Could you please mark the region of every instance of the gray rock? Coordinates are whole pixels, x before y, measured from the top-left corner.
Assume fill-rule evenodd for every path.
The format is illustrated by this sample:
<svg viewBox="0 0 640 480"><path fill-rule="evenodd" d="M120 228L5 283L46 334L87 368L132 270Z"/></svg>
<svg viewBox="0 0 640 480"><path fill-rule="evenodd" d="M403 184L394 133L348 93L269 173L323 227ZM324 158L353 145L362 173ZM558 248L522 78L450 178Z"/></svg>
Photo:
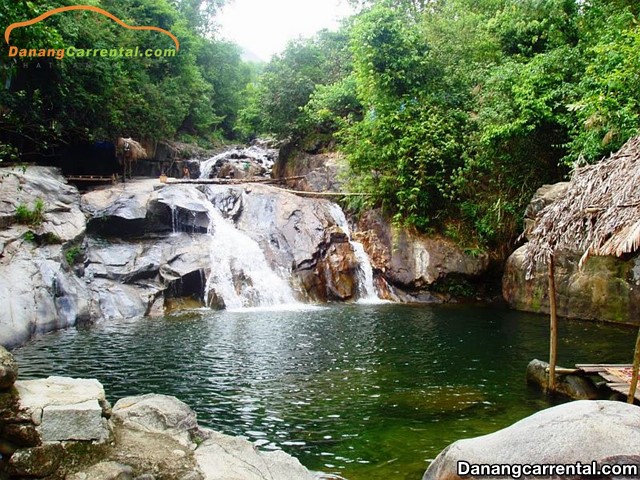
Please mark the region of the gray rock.
<svg viewBox="0 0 640 480"><path fill-rule="evenodd" d="M292 283L305 299L316 301L353 299L357 294L355 277L358 264L352 247L348 241L346 221L338 206L326 200L305 198L265 185L256 184L246 188L239 186L225 187L208 185L202 189L213 204L235 222L237 228L247 234L261 246L268 261L278 269L290 275Z"/></svg>
<svg viewBox="0 0 640 480"><path fill-rule="evenodd" d="M84 471L66 477L66 480L133 480L133 469L126 465L111 461L99 463Z"/></svg>
<svg viewBox="0 0 640 480"><path fill-rule="evenodd" d="M50 377L46 379L22 381L17 381L15 387L19 397L20 410L32 420L41 439L45 442L76 440L102 440L107 438L109 433L103 417L104 413L102 405L108 405L102 385L96 380L74 379L59 377Z"/></svg>
<svg viewBox="0 0 640 480"><path fill-rule="evenodd" d="M9 388L16 382L18 375L18 366L13 355L1 346L0 347L0 390Z"/></svg>
<svg viewBox="0 0 640 480"><path fill-rule="evenodd" d="M94 441L106 439L108 432L102 416L102 409L96 399L77 404L45 407L43 411L42 424L38 429L44 442L67 441Z"/></svg>
<svg viewBox="0 0 640 480"><path fill-rule="evenodd" d="M640 408L622 402L590 401L585 400L568 403L539 412L511 426L492 434L472 439L460 440L446 448L435 460L423 476L423 480L458 480L457 467L459 460L475 465L486 464L499 464L517 465L530 464L567 464L599 462L604 463L610 457L637 455L640 442ZM467 480L479 477L466 476ZM535 477L522 476L523 479Z"/></svg>
<svg viewBox="0 0 640 480"><path fill-rule="evenodd" d="M149 394L144 396L130 397L119 400L113 408L112 420L115 424L128 429L149 433L164 434L172 437L186 445L191 445L191 435L198 431L198 426L195 412L185 404L176 398L164 395Z"/></svg>
<svg viewBox="0 0 640 480"><path fill-rule="evenodd" d="M210 439L201 444L195 451L195 457L198 465L204 476L204 480L263 480L267 477L271 480L314 480L314 475L301 465L298 460L282 451L264 452L258 451L251 443L244 439L211 432Z"/></svg>
<svg viewBox="0 0 640 480"><path fill-rule="evenodd" d="M410 301L414 296L419 302L424 292L436 283L449 278L478 278L488 269L489 258L486 253L473 254L465 251L451 241L441 237L420 235L410 231L396 227L378 211L370 211L361 218L358 224L358 230L353 237L363 244L373 266L390 285L400 290L397 300ZM391 291L390 299L395 299Z"/></svg>
<svg viewBox="0 0 640 480"><path fill-rule="evenodd" d="M42 478L51 475L57 471L63 461L65 454L63 446L58 443L54 443L16 451L10 458L8 469L10 474L15 477L29 477Z"/></svg>
<svg viewBox="0 0 640 480"><path fill-rule="evenodd" d="M5 314L0 319L0 345L11 347L25 342L35 333L46 332L74 325L79 321L89 318L89 292L84 283L66 266L65 245L79 243L84 235L86 228L85 218L79 207L80 198L76 189L66 184L64 179L55 169L42 167L30 167L24 172L20 169L0 169L3 180L0 186L0 222L6 227L0 233L0 301L5 307ZM37 198L42 199L44 206L44 221L39 225L20 225L13 222L13 216L19 203L32 208ZM23 236L29 231L46 241L47 245L37 247Z"/></svg>
<svg viewBox="0 0 640 480"><path fill-rule="evenodd" d="M560 182L560 183L548 185L544 185L536 191L525 211L525 217L524 221L525 225L525 229L524 236L527 237L531 232L535 226L536 220L543 209L563 196L566 192L570 182Z"/></svg>

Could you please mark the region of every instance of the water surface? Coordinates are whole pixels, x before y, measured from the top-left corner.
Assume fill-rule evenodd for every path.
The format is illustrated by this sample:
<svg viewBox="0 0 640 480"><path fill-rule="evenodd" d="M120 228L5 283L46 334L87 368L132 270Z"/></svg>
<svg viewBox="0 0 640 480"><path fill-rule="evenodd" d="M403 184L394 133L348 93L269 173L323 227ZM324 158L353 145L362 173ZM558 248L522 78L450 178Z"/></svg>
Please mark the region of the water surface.
<svg viewBox="0 0 640 480"><path fill-rule="evenodd" d="M105 386L109 400L151 392L175 395L196 410L201 424L232 435L244 435L264 449L282 448L300 459L308 468L341 474L349 480L419 480L429 462L448 444L458 439L493 432L548 406L550 401L525 383L525 368L530 359L548 357L548 321L545 317L476 306L408 306L388 305L342 305L304 311L282 311L192 312L159 319L147 319L69 330L42 336L14 352L20 364L21 378L61 375L98 378ZM576 363L631 362L636 332L626 327L580 322L564 322L560 329L559 361L566 366Z"/></svg>

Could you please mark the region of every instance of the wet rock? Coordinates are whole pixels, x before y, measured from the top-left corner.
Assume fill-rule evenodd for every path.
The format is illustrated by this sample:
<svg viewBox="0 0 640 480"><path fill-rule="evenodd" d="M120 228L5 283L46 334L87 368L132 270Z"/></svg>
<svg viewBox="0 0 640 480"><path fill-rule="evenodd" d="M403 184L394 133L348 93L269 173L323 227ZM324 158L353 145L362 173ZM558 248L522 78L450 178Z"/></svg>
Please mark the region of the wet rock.
<svg viewBox="0 0 640 480"><path fill-rule="evenodd" d="M337 300L346 300L354 298L357 292L354 276L357 263L354 252L344 229L346 221L338 206L326 200L305 198L265 185L252 185L248 187L224 187L207 185L203 190L215 205L220 205L225 198L233 201L225 206L237 228L247 234L261 246L268 261L278 269L291 276L291 282L302 291L306 299L314 301Z"/></svg>
<svg viewBox="0 0 640 480"><path fill-rule="evenodd" d="M11 387L17 379L18 375L18 366L12 354L1 346L0 347L0 390L5 390Z"/></svg>
<svg viewBox="0 0 640 480"><path fill-rule="evenodd" d="M568 374L556 374L555 391L554 393L563 395L574 400L594 400L600 397L595 385L589 380L578 375ZM528 364L526 374L527 382L537 386L546 391L548 387L549 378L548 363L538 360L533 360Z"/></svg>
<svg viewBox="0 0 640 480"><path fill-rule="evenodd" d="M359 222L354 238L363 244L374 269L381 274L390 285L401 290L398 296L401 300L410 301L412 297L420 298L421 294L438 282L451 278L476 278L485 273L489 263L488 255L484 253L468 253L451 241L441 237L420 235L405 229L395 227L378 211L371 211L364 215Z"/></svg>
<svg viewBox="0 0 640 480"><path fill-rule="evenodd" d="M203 473L205 480L225 480L232 479L255 480L263 480L268 471L268 478L272 480L311 480L315 478L298 460L281 451L265 452L258 451L251 443L244 439L211 432L210 437L196 449L195 456L198 466Z"/></svg>
<svg viewBox="0 0 640 480"><path fill-rule="evenodd" d="M99 463L84 471L72 475L68 475L65 480L134 480L134 473L132 468L126 465L111 461Z"/></svg>
<svg viewBox="0 0 640 480"><path fill-rule="evenodd" d="M607 458L616 456L637 455L637 446L640 441L640 407L620 402L598 401L576 401L541 411L511 426L492 434L472 439L460 440L446 448L435 460L423 476L423 480L457 480L462 478L457 473L458 462L462 461L477 465L483 464L532 465L590 463L594 461L605 463ZM480 477L472 475L463 477L472 480ZM524 479L540 477L521 476Z"/></svg>
<svg viewBox="0 0 640 480"><path fill-rule="evenodd" d="M223 178L238 179L258 177L269 177L273 166L278 156L278 151L273 149L266 149L259 146L252 146L245 148L239 147L231 149L213 157L201 163L200 170L201 177L206 178Z"/></svg>
<svg viewBox="0 0 640 480"><path fill-rule="evenodd" d="M65 454L63 446L58 443L53 443L31 448L18 450L10 458L8 467L9 473L13 476L43 478L53 474L58 470L64 458Z"/></svg>

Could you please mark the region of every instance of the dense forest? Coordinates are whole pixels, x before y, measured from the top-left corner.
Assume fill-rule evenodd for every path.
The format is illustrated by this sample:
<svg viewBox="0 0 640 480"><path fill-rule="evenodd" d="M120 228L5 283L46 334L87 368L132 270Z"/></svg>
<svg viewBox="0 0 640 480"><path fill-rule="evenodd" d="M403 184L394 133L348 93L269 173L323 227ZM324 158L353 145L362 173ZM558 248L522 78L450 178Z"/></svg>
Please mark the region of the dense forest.
<svg viewBox="0 0 640 480"><path fill-rule="evenodd" d="M226 140L241 141L268 134L309 151L340 150L348 163L348 189L369 194L348 205L355 212L380 206L399 223L427 233L440 232L472 249L489 250L503 257L520 231L522 213L533 192L542 184L563 179L574 165L596 161L619 147L638 131L640 107L640 50L639 3L628 0L353 0L357 13L344 21L338 32L322 31L312 38L297 39L265 66L243 64L238 46L216 39L215 15L222 1L190 0L95 0L91 1L132 24L157 25L176 34L182 45L176 58L144 59L111 58L50 60L38 68L2 55L4 88L0 92L0 155L5 160L24 160L29 153L52 154L62 145L123 135L148 138L174 138L212 145ZM21 45L97 46L170 43L170 39L123 29L109 20L74 11L13 33ZM3 25L33 17L57 5L5 0L0 16Z"/></svg>

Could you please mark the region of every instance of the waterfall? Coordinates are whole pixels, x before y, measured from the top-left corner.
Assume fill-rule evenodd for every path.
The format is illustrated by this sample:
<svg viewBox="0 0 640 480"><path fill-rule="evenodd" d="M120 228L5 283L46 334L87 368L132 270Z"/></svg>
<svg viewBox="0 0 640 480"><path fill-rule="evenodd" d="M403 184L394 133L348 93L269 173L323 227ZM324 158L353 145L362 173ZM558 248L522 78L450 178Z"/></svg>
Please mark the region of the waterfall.
<svg viewBox="0 0 640 480"><path fill-rule="evenodd" d="M230 309L279 306L297 304L290 285L270 267L258 243L239 230L216 209L212 205L209 212L210 222L209 233L211 238L210 249L211 272L207 280L205 290L205 299L209 306L218 306Z"/></svg>
<svg viewBox="0 0 640 480"><path fill-rule="evenodd" d="M349 226L344 213L338 205L332 203L330 209L332 216L336 222L337 226L342 229L349 239L351 245L356 259L358 263L357 276L359 295L360 293L359 303L376 303L381 302L377 294L373 281L373 269L369 258L365 251L364 246L360 243L352 240Z"/></svg>

